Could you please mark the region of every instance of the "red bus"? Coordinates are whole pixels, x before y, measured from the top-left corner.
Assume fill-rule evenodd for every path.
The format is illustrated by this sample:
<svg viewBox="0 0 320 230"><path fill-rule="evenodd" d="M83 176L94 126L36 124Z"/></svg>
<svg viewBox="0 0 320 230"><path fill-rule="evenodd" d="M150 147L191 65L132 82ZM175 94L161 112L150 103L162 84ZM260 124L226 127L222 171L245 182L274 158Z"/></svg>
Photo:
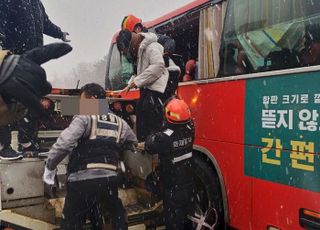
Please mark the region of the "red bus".
<svg viewBox="0 0 320 230"><path fill-rule="evenodd" d="M320 2L313 0L227 0L198 0L145 24L149 30L168 35L176 40L176 53L181 56L183 63L192 58L197 60L197 72L191 81L179 83L177 94L189 104L196 127L196 139L194 147L194 154L197 164L195 171L197 178L197 216L213 215L218 218L214 229L224 229L228 227L238 229L320 229L320 78ZM121 103L134 103L139 97L138 90L132 90L127 96L116 93L126 85L126 81L122 74L121 58L115 43L116 34L110 48L106 78L106 88L113 91L117 97L121 97ZM216 212L207 212L211 206ZM184 63L180 66L184 75Z"/></svg>

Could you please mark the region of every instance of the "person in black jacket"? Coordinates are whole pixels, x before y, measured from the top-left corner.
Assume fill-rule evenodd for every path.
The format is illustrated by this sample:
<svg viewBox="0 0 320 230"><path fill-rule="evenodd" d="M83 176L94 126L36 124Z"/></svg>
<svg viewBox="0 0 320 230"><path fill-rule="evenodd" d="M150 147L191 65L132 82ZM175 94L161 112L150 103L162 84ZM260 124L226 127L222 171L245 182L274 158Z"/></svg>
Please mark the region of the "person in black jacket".
<svg viewBox="0 0 320 230"><path fill-rule="evenodd" d="M190 111L187 105L184 101L177 98L173 98L164 105L165 122L162 131L149 135L144 143L139 143L138 148L143 149L147 152L153 154L159 154L159 158L160 162L159 166L160 174L160 182L163 186L163 197L164 213L166 229L171 230L177 230L192 229L192 223L188 216L188 215L192 216L194 213L194 198L193 165L194 165L192 151L194 139L194 126L190 115Z"/></svg>
<svg viewBox="0 0 320 230"><path fill-rule="evenodd" d="M43 45L43 34L45 34L55 38L59 38L63 41L68 42L67 37L68 33L62 31L59 27L52 23L46 13L43 5L40 0L14 0L0 0L0 49L7 50L15 54L22 54L29 50ZM39 150L39 146L37 142L37 123L29 114L23 119L21 119L17 125L18 133L19 149L21 152L28 153ZM11 134L9 126L0 126L0 159L13 160L22 158L22 155L18 153L11 148Z"/></svg>
<svg viewBox="0 0 320 230"><path fill-rule="evenodd" d="M65 43L55 43L44 46L35 48L21 55L14 55L7 51L0 51L0 125L4 125L11 124L22 118L28 109L37 115L46 114L46 109L43 105L44 96L51 92L52 86L47 80L45 70L40 65L52 59L58 58L68 53L72 50L71 46Z"/></svg>
<svg viewBox="0 0 320 230"><path fill-rule="evenodd" d="M68 33L62 31L59 27L52 23L46 13L43 5L40 0L14 0L16 1L8 0L0 0L0 42L2 49L6 49L16 54L21 54L36 47L43 45L43 34L60 39L65 42L69 41L67 38Z"/></svg>

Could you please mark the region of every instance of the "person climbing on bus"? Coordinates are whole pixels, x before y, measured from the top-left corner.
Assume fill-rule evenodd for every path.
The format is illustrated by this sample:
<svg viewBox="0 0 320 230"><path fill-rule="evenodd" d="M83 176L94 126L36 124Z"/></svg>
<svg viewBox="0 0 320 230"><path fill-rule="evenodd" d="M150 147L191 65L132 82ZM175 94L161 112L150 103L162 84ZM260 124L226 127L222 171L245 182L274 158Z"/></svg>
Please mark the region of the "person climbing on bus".
<svg viewBox="0 0 320 230"><path fill-rule="evenodd" d="M169 78L165 94L167 94L169 98L174 95L178 85L179 79L181 72L180 68L173 60L177 58L174 56L176 45L175 40L168 36L160 34L156 34L158 38L158 43L162 45L164 49L163 57L165 65L169 72ZM141 19L131 14L125 16L121 24L121 30L127 29L130 31L135 33L148 32L148 29L143 26ZM126 64L126 60L122 60L123 69L129 69L123 67L127 66Z"/></svg>
<svg viewBox="0 0 320 230"><path fill-rule="evenodd" d="M117 45L119 52L133 62L137 63L137 76L135 76L130 80L128 85L122 90L127 93L132 88L137 87L141 89L140 98L137 104L137 132L138 140L142 141L150 134L160 130L162 123L162 104L168 99L168 95L165 92L168 81L169 75L168 71L165 67L164 61L162 57L163 55L163 48L157 41L157 36L153 33L150 32L137 34L128 30L122 30L117 37Z"/></svg>
<svg viewBox="0 0 320 230"><path fill-rule="evenodd" d="M125 16L121 24L121 28L122 30L127 29L132 32L139 33L144 32L144 33L148 32L148 29L143 26L142 21L141 19L131 14ZM164 54L163 54L165 61L166 67L168 67L170 63L169 62L170 55L172 55L175 51L175 40L168 36L167 35L157 34L158 38L158 43L160 43L164 48Z"/></svg>
<svg viewBox="0 0 320 230"><path fill-rule="evenodd" d="M143 149L150 154L159 154L159 158L160 182L163 187L163 197L164 213L166 229L171 230L179 230L192 229L192 222L187 216L193 216L195 211L194 206L194 186L193 175L194 163L192 150L193 146L195 131L189 108L187 104L183 100L173 97L168 100L164 106L164 122L161 130L148 136L144 142L138 144L138 149Z"/></svg>

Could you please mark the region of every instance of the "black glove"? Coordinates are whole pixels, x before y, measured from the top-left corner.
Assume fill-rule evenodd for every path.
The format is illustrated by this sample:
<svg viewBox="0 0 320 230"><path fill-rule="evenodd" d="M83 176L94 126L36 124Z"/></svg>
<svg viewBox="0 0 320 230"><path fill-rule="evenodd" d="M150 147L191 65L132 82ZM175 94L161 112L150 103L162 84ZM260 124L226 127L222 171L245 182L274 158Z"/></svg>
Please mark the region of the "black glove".
<svg viewBox="0 0 320 230"><path fill-rule="evenodd" d="M1 66L0 73L0 94L8 105L14 102L20 102L25 106L31 110L29 111L37 115L41 115L44 111L41 105L40 101L43 96L50 93L52 88L50 83L47 80L45 70L40 65L52 59L58 58L68 53L72 50L71 46L65 43L55 43L45 46L36 48L26 52L22 55L10 55L5 58Z"/></svg>

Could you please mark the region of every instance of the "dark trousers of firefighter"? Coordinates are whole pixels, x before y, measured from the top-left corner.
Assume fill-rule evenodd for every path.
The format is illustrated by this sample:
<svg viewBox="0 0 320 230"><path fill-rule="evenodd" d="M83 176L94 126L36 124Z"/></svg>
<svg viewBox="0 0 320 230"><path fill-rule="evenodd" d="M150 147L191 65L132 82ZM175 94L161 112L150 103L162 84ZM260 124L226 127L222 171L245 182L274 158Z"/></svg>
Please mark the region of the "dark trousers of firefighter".
<svg viewBox="0 0 320 230"><path fill-rule="evenodd" d="M169 230L191 230L193 226L192 227L192 222L188 217L188 215L193 216L194 214L194 192L192 184L184 185L183 187L178 185L164 185L163 201L164 205L164 214L166 229Z"/></svg>
<svg viewBox="0 0 320 230"><path fill-rule="evenodd" d="M16 125L16 127L18 131L18 142L21 143L29 143L27 142L37 143L37 133L38 129L37 125L37 121L35 121L30 119L24 120L26 119L21 119ZM9 126L0 126L0 142L1 144L6 146L11 144L11 127Z"/></svg>
<svg viewBox="0 0 320 230"><path fill-rule="evenodd" d="M192 222L187 215L194 216L195 208L195 199L194 182L192 168L192 162L188 161L184 161L170 167L167 165L171 164L160 157L160 180L162 184L163 188L163 194L164 214L165 224L167 230L187 230L192 229Z"/></svg>
<svg viewBox="0 0 320 230"><path fill-rule="evenodd" d="M76 230L81 229L87 217L90 219L93 229L102 229L104 224L103 222L105 211L106 210L111 213L112 229L123 230L128 229L124 215L124 209L121 201L118 197L118 178L114 176L112 177L100 178L74 182L69 182L67 185L67 194L65 200L65 205L63 211L63 217L61 223L61 229L71 229Z"/></svg>

